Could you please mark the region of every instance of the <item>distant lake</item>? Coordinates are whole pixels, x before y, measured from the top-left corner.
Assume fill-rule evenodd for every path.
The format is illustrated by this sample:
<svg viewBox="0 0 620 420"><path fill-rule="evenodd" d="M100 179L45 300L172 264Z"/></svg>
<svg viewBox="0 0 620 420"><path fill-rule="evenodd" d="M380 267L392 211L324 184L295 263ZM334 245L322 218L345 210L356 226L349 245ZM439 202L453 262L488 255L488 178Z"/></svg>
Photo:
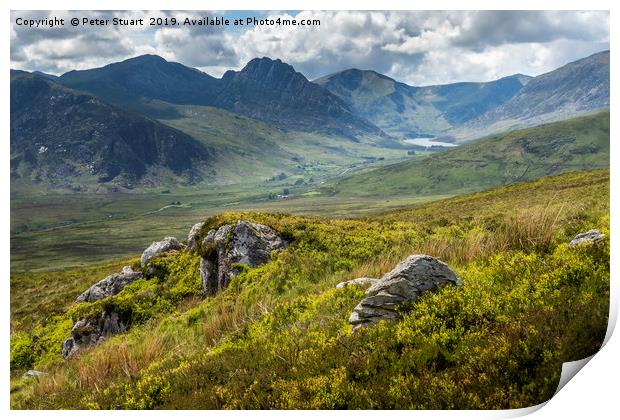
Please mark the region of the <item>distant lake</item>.
<svg viewBox="0 0 620 420"><path fill-rule="evenodd" d="M411 139L405 139L404 142L410 144L429 147L434 146L452 147L456 146L456 144L450 143L445 142L435 141L431 138L413 138Z"/></svg>

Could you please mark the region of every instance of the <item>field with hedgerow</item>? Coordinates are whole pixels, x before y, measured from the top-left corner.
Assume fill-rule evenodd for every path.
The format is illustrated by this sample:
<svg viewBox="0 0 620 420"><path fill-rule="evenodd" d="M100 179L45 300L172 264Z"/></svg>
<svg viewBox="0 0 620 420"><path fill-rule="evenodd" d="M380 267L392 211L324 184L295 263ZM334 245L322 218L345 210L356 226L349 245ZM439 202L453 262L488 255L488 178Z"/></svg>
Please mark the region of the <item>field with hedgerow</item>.
<svg viewBox="0 0 620 420"><path fill-rule="evenodd" d="M192 252L170 253L155 260L153 272L113 296L90 303L74 303L77 296L95 282L125 265L140 266L137 258L62 271L18 273L11 277L11 408L19 409L98 408L104 409L191 408L195 409L248 408L357 409L372 408L497 409L531 406L550 399L557 387L563 362L584 358L600 349L607 327L609 296L609 169L570 173L461 196L358 219L338 219L252 212L219 214L206 220L201 234L224 223L247 220L269 226L292 244L259 268L240 267L228 288L215 296L204 298L199 271L200 257ZM428 254L448 263L465 285L422 295L414 304L399 308L401 319L351 331L348 316L365 294L361 287L334 288L339 282L358 277L380 277L410 254ZM106 309L132 317L132 328L64 361L60 349L76 320ZM598 228L606 237L600 242L572 247L567 245L576 234ZM22 377L28 368L45 372L41 377Z"/></svg>

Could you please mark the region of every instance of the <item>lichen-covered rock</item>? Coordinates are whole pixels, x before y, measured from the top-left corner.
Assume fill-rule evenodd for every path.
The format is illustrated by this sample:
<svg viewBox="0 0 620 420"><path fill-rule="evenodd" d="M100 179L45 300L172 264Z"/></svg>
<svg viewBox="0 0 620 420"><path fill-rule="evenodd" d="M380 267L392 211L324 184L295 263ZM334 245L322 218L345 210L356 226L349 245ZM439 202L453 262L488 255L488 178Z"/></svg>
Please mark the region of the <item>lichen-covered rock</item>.
<svg viewBox="0 0 620 420"><path fill-rule="evenodd" d="M76 298L76 303L87 302L91 302L118 294L125 286L142 277L142 272L138 271L134 271L131 267L125 266L121 272L113 274L96 283Z"/></svg>
<svg viewBox="0 0 620 420"><path fill-rule="evenodd" d="M575 236L571 242L570 242L568 246L572 248L580 244L590 243L594 243L600 241L606 236L597 229L594 229L587 232L581 233Z"/></svg>
<svg viewBox="0 0 620 420"><path fill-rule="evenodd" d="M71 332L71 337L64 341L62 347L62 356L66 359L82 348L97 345L108 337L126 331L130 325L130 319L115 312L109 312L104 310L100 315L90 318L83 318L77 321L74 325Z"/></svg>
<svg viewBox="0 0 620 420"><path fill-rule="evenodd" d="M45 373L41 371L35 370L27 370L29 371L25 372L23 376L26 377L41 377L45 375Z"/></svg>
<svg viewBox="0 0 620 420"><path fill-rule="evenodd" d="M228 286L232 277L239 274L242 265L252 268L263 264L269 261L272 252L284 249L287 245L286 241L279 237L273 229L267 226L246 221L240 221L231 226L227 224L208 232L202 243L203 255L200 266L200 271L204 293L208 296L215 294Z"/></svg>
<svg viewBox="0 0 620 420"><path fill-rule="evenodd" d="M335 287L339 289L348 286L360 286L366 288L373 286L373 285L379 281L379 279L372 278L366 277L360 277L362 278L358 278L338 283Z"/></svg>
<svg viewBox="0 0 620 420"><path fill-rule="evenodd" d="M349 323L353 325L354 330L362 326L371 325L383 319L398 319L397 307L404 302L413 302L420 294L444 285L450 285L457 286L463 283L446 264L436 258L425 255L411 255L399 264L391 271L387 273L365 292L367 296L354 309L349 319Z"/></svg>
<svg viewBox="0 0 620 420"><path fill-rule="evenodd" d="M155 257L167 252L174 250L180 250L184 248L184 245L179 242L175 237L167 237L162 240L154 242L144 251L141 257L141 264L143 267L147 267L149 262Z"/></svg>
<svg viewBox="0 0 620 420"><path fill-rule="evenodd" d="M187 242L188 246L188 249L193 250L196 248L199 233L204 224L204 222L200 222L193 225L188 234Z"/></svg>

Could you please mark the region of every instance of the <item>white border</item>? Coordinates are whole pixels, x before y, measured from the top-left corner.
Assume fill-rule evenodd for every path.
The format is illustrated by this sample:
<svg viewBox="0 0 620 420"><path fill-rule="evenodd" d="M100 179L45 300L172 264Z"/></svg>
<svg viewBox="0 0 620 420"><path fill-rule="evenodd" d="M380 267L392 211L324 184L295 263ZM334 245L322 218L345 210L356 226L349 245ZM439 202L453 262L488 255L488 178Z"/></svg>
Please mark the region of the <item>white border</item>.
<svg viewBox="0 0 620 420"><path fill-rule="evenodd" d="M619 366L620 342L616 334L610 335L618 315L618 275L616 238L613 234L611 238L612 278L612 297L608 341L602 350L553 398L546 404L529 409L506 411L456 411L452 412L416 411L316 412L299 411L295 412L184 412L180 415L196 418L213 417L242 418L249 414L258 418L283 418L292 416L353 418L360 415L376 418L388 416L394 419L427 418L451 418L474 419L513 417L528 414L534 419L611 418L618 415L618 386L620 370ZM330 0L299 1L267 0L260 3L240 0L226 0L199 1L193 0L157 1L127 1L111 0L101 3L88 0L60 0L53 2L29 0L3 2L2 21L8 23L10 10L48 9L67 10L118 10L129 9L152 10L291 10L312 9L335 10L405 10L409 9L428 10L464 9L479 10L515 10L519 9L544 10L611 10L611 44L615 44L617 36L616 17L620 6L613 7L619 2L592 0L579 2L572 0L556 2L546 0L496 1L483 1L477 0L465 2L438 0L386 0L362 3L358 1ZM6 32L2 44L5 67L0 84L3 128L2 143L2 169L0 176L3 224L1 230L3 239L0 243L0 258L3 276L1 285L3 304L1 327L6 340L2 350L1 376L4 380L0 395L2 411L9 411L9 356L10 248L9 239L10 235L9 134L10 115L9 106L9 37L10 25L3 26ZM165 418L170 413L162 412L82 412L70 411L38 412L12 411L5 413L17 418L39 416L61 416L66 419L83 418L85 414L98 418L106 418L130 416L134 418ZM611 101L614 105L618 97L615 75L618 69L616 55L612 50L611 59ZM618 200L616 172L611 170L611 214L617 214ZM615 124L611 122L611 162L616 162L618 155ZM613 217L610 230L615 234L617 223Z"/></svg>

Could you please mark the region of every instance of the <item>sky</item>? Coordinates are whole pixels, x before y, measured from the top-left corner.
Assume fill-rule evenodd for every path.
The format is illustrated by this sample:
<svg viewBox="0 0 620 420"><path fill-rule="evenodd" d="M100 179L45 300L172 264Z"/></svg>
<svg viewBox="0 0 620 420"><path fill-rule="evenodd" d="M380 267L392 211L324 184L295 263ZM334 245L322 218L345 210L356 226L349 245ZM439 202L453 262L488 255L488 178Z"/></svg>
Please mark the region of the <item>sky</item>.
<svg viewBox="0 0 620 420"><path fill-rule="evenodd" d="M219 77L228 69L239 70L252 58L265 56L280 59L292 65L310 80L349 68L373 70L410 85L418 86L466 81L487 81L518 73L535 76L552 70L572 61L609 48L610 34L609 11L289 11L285 12L131 11L72 12L64 11L12 11L11 16L11 68L31 71L37 70L58 75L71 70L98 67L143 54L157 54L170 61L175 61ZM187 17L218 16L231 19L251 16L275 18L320 19L320 25L302 27L266 26L220 27L188 26L160 27L70 26L69 18L86 16L101 18L145 18L147 24L149 17L175 17L181 21ZM33 28L15 24L18 17L29 19L65 18L66 26Z"/></svg>

